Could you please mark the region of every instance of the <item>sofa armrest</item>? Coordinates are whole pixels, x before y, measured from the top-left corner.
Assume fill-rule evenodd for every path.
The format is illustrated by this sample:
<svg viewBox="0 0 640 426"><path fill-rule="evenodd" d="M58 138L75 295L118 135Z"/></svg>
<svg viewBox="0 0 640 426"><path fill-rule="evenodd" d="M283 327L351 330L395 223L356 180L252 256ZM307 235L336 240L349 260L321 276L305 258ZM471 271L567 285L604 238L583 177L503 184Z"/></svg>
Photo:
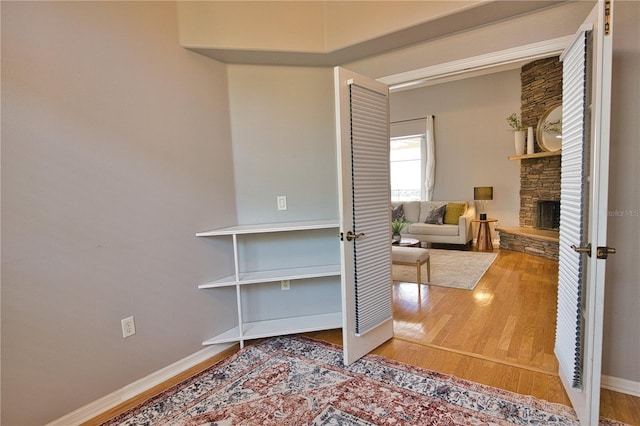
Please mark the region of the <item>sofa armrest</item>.
<svg viewBox="0 0 640 426"><path fill-rule="evenodd" d="M459 234L461 238L463 237L465 242L466 242L472 239L472 221L476 216L476 209L474 201L468 201L467 208L464 214L459 217L459 224L458 222L459 230Z"/></svg>

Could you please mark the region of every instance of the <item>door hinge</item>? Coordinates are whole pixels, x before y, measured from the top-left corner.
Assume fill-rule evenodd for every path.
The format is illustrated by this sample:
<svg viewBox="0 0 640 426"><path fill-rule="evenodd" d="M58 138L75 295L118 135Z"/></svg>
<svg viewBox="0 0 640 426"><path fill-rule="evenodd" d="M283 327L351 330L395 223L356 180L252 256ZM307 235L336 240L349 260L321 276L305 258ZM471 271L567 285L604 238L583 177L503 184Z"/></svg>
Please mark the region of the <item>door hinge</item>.
<svg viewBox="0 0 640 426"><path fill-rule="evenodd" d="M611 0L606 0L604 6L604 35L607 36L610 34L611 24Z"/></svg>

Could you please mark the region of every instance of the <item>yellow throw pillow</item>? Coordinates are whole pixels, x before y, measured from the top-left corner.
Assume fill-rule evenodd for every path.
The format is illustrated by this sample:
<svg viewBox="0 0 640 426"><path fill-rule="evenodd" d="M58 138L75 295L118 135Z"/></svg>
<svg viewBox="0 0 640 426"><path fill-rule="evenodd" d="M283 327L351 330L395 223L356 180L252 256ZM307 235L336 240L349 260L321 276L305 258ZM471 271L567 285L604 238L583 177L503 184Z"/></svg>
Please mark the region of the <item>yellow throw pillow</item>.
<svg viewBox="0 0 640 426"><path fill-rule="evenodd" d="M444 218L444 224L457 225L459 221L459 217L465 213L466 209L466 203L447 203L446 210Z"/></svg>

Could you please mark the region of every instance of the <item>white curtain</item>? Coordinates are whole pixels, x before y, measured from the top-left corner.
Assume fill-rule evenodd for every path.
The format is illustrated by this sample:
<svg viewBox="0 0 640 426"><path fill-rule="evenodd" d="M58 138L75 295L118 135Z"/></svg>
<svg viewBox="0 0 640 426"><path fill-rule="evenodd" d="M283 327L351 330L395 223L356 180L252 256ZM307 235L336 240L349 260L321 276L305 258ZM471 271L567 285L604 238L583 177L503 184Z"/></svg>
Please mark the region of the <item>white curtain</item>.
<svg viewBox="0 0 640 426"><path fill-rule="evenodd" d="M421 139L421 157L422 161L421 184L421 199L428 201L432 199L435 180L435 147L434 118L433 114L416 119L403 120L391 123L390 129L392 138L400 137L419 136L423 136Z"/></svg>
<svg viewBox="0 0 640 426"><path fill-rule="evenodd" d="M434 125L434 117L430 115L426 117L426 125L425 136L422 140L422 161L424 168L424 178L423 183L421 186L421 199L428 201L432 200L434 186L435 184L435 148Z"/></svg>

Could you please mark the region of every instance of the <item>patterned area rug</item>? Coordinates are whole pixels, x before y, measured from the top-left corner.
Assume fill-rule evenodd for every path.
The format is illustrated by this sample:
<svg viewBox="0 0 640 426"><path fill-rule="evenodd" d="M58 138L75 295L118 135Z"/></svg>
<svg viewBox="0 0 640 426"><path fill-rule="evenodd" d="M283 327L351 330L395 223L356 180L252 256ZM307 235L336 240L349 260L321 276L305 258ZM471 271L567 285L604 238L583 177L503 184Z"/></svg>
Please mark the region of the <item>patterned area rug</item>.
<svg viewBox="0 0 640 426"><path fill-rule="evenodd" d="M422 267L421 281L425 284L469 290L473 290L483 275L497 257L497 253L434 249L429 249L430 254L431 272L431 283L427 278L427 267L425 263ZM416 268L402 265L392 265L392 277L394 281L411 282L416 283Z"/></svg>
<svg viewBox="0 0 640 426"><path fill-rule="evenodd" d="M299 337L282 337L247 347L231 357L110 421L107 425L274 425L499 425L578 425L571 408L492 388L402 364L374 355L369 355L348 367L342 365L342 347Z"/></svg>

